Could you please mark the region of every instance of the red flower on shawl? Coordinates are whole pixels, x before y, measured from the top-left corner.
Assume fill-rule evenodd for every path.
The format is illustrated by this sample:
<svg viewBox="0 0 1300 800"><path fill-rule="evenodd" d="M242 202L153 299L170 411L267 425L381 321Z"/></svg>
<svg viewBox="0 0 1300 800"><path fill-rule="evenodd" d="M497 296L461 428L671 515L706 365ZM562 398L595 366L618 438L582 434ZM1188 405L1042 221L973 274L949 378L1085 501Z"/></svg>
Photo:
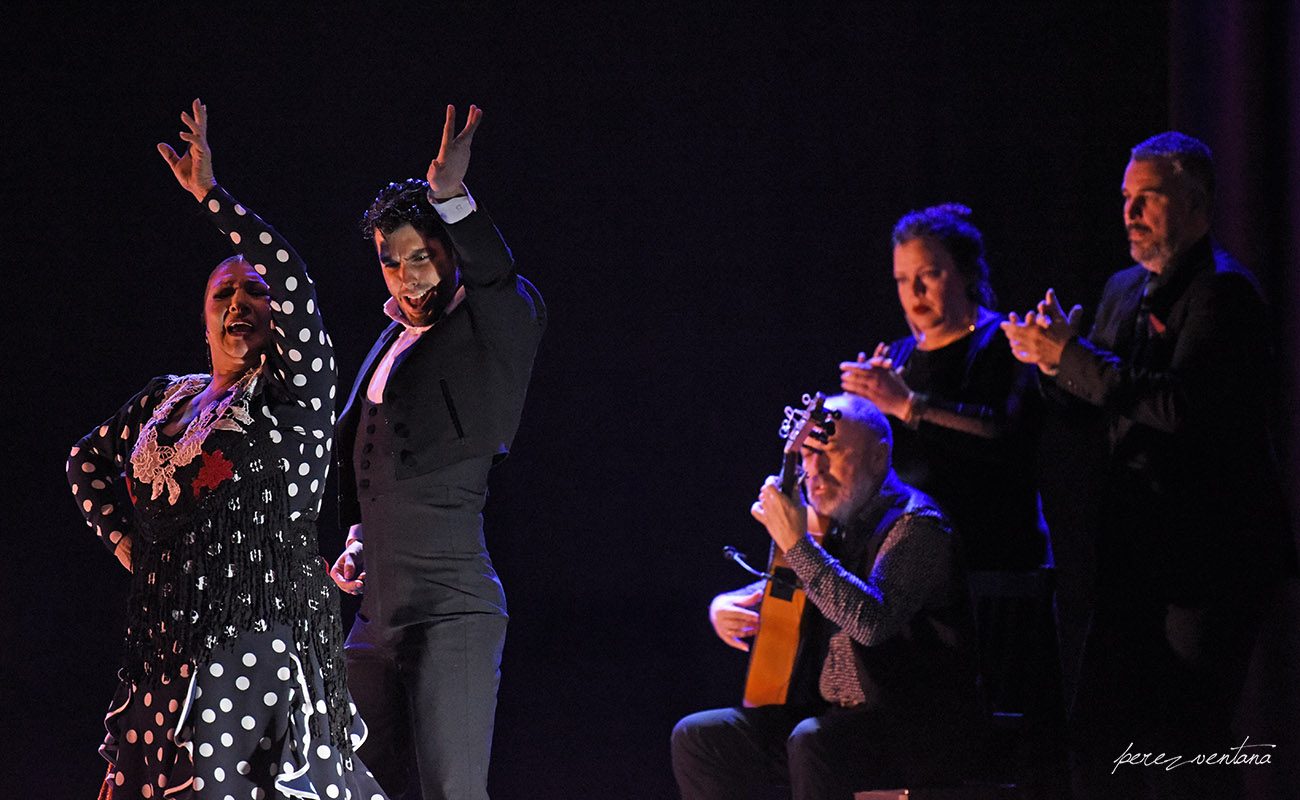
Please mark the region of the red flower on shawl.
<svg viewBox="0 0 1300 800"><path fill-rule="evenodd" d="M202 458L202 464L193 484L194 497L198 497L201 489L214 490L227 480L233 477L233 463L227 459L219 449L209 453L205 453Z"/></svg>

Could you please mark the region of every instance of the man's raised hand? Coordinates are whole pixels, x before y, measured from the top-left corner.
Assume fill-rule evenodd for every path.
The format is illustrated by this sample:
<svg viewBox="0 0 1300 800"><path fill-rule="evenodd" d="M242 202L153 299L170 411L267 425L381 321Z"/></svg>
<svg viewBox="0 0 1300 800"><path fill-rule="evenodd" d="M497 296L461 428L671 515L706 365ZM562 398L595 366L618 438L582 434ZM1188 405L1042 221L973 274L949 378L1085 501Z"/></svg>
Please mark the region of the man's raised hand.
<svg viewBox="0 0 1300 800"><path fill-rule="evenodd" d="M426 175L432 200L444 200L464 194L463 180L468 168L473 135L482 120L482 110L474 105L470 106L465 125L459 134L455 134L456 111L454 105L447 105L441 145L437 156L430 164Z"/></svg>

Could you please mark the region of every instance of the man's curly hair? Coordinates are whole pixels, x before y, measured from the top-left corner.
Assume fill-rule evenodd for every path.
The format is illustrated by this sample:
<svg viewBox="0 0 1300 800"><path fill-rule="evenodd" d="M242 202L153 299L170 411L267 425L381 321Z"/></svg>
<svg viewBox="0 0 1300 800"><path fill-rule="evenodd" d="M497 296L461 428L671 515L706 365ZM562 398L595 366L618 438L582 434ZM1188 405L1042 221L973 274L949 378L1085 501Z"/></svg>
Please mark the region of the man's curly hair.
<svg viewBox="0 0 1300 800"><path fill-rule="evenodd" d="M424 236L440 240L450 255L454 249L437 213L428 200L429 184L424 180L413 178L400 182L390 183L380 191L360 221L361 230L365 239L373 239L376 230L386 236L407 223Z"/></svg>

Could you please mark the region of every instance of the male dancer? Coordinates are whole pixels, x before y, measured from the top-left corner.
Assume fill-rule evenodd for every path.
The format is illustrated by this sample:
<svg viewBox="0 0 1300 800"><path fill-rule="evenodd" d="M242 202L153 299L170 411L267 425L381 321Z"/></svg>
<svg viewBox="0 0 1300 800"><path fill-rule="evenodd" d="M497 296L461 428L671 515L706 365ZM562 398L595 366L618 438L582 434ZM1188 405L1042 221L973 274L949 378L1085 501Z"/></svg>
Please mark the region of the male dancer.
<svg viewBox="0 0 1300 800"><path fill-rule="evenodd" d="M360 753L389 794L402 794L414 765L424 800L485 798L501 654L507 623L505 597L485 546L481 515L490 467L506 456L518 425L535 354L547 317L537 288L517 274L511 254L494 225L462 184L482 111L471 105L464 129L455 135L455 108L448 105L440 151L427 170L427 182L414 179L385 186L363 218L364 232L373 240L390 297L383 310L393 320L366 357L339 422L338 449L341 521L349 530L346 546L331 572L343 590L365 595L346 645L350 689L371 734Z"/></svg>

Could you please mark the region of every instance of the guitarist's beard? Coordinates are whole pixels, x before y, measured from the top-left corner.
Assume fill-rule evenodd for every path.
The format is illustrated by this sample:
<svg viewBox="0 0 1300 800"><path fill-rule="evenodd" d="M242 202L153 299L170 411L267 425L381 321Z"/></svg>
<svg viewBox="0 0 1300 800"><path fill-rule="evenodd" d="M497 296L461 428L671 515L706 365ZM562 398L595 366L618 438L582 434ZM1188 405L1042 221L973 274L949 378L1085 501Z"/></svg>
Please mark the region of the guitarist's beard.
<svg viewBox="0 0 1300 800"><path fill-rule="evenodd" d="M818 514L832 519L839 524L848 524L866 504L873 492L872 484L859 482L849 485L842 483L831 476L819 474L805 477L805 492L809 502Z"/></svg>

